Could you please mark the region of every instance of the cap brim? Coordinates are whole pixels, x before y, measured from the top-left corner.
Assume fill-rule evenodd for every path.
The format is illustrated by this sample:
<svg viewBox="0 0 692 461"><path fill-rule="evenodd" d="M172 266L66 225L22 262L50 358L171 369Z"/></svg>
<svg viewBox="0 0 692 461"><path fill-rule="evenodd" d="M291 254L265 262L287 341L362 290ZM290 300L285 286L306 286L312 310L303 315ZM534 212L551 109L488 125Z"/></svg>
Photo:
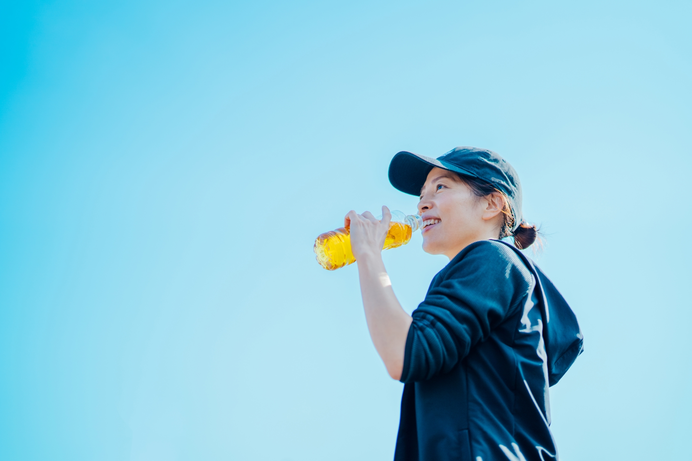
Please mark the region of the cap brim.
<svg viewBox="0 0 692 461"><path fill-rule="evenodd" d="M442 169L455 172L462 175L471 176L477 176L465 170L440 160L420 155L405 151L401 151L395 155L390 163L388 175L391 184L397 189L407 194L419 196L422 188L431 170L436 167Z"/></svg>

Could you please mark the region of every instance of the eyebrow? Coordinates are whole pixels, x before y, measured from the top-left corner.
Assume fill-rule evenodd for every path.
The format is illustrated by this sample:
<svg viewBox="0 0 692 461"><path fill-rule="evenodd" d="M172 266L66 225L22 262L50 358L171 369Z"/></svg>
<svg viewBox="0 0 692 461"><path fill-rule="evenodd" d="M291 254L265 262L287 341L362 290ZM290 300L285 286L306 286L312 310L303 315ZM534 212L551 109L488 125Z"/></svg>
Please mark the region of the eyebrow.
<svg viewBox="0 0 692 461"><path fill-rule="evenodd" d="M441 179L447 178L455 182L458 182L456 177L455 176L455 175L449 173L445 173L434 178L430 181L430 185ZM422 195L425 185L421 188L419 196L420 195Z"/></svg>

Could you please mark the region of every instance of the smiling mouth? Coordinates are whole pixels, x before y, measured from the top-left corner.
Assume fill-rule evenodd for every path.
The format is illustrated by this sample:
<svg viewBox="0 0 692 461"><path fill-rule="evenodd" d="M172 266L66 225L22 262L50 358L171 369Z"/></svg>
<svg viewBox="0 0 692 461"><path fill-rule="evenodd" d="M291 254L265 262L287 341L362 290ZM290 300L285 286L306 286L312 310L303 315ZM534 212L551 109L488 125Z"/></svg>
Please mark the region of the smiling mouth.
<svg viewBox="0 0 692 461"><path fill-rule="evenodd" d="M422 225L422 232L424 232L429 228L442 221L439 219L427 219L429 220L425 220Z"/></svg>

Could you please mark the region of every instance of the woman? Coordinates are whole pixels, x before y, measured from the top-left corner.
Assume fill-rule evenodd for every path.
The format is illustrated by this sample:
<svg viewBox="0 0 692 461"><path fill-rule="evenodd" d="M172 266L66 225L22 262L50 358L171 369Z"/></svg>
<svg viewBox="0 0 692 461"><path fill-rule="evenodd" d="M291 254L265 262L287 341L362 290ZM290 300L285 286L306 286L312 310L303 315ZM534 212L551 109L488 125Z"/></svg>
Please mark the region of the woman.
<svg viewBox="0 0 692 461"><path fill-rule="evenodd" d="M394 294L380 254L392 215L383 206L383 220L376 220L371 213L349 212L345 220L350 229L352 249L357 260L361 290L370 336L391 377L405 383L395 460L445 461L544 460L557 459L557 451L550 432L549 387L558 381L582 351L582 336L574 314L550 281L518 250L530 246L536 238L536 228L523 222L521 210L521 186L515 170L495 152L469 147L458 147L436 159L405 152L398 153L390 163L389 178L394 187L406 193L420 196L418 207L422 220L423 251L446 255L451 261L434 277L424 300L411 315L404 311ZM513 235L516 248L498 239Z"/></svg>

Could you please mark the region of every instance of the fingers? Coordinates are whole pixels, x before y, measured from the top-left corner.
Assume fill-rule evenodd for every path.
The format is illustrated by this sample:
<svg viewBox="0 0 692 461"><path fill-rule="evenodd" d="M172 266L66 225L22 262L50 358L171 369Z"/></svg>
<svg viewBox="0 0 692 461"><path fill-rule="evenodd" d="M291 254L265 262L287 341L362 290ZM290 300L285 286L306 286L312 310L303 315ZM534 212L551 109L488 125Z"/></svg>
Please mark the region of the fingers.
<svg viewBox="0 0 692 461"><path fill-rule="evenodd" d="M361 214L359 214L352 210L348 212L344 219L344 226L349 227L352 222L360 219L364 219L373 222L380 222L384 224L389 225L392 217L390 210L386 206L382 206L382 219L378 221L370 211L366 211Z"/></svg>
<svg viewBox="0 0 692 461"><path fill-rule="evenodd" d="M374 221L376 222L378 221L371 212L367 211L365 211L361 216L366 219L370 221Z"/></svg>
<svg viewBox="0 0 692 461"><path fill-rule="evenodd" d="M347 214L344 219L344 226L345 228L349 228L352 220L357 219L358 215L354 210L350 210Z"/></svg>

